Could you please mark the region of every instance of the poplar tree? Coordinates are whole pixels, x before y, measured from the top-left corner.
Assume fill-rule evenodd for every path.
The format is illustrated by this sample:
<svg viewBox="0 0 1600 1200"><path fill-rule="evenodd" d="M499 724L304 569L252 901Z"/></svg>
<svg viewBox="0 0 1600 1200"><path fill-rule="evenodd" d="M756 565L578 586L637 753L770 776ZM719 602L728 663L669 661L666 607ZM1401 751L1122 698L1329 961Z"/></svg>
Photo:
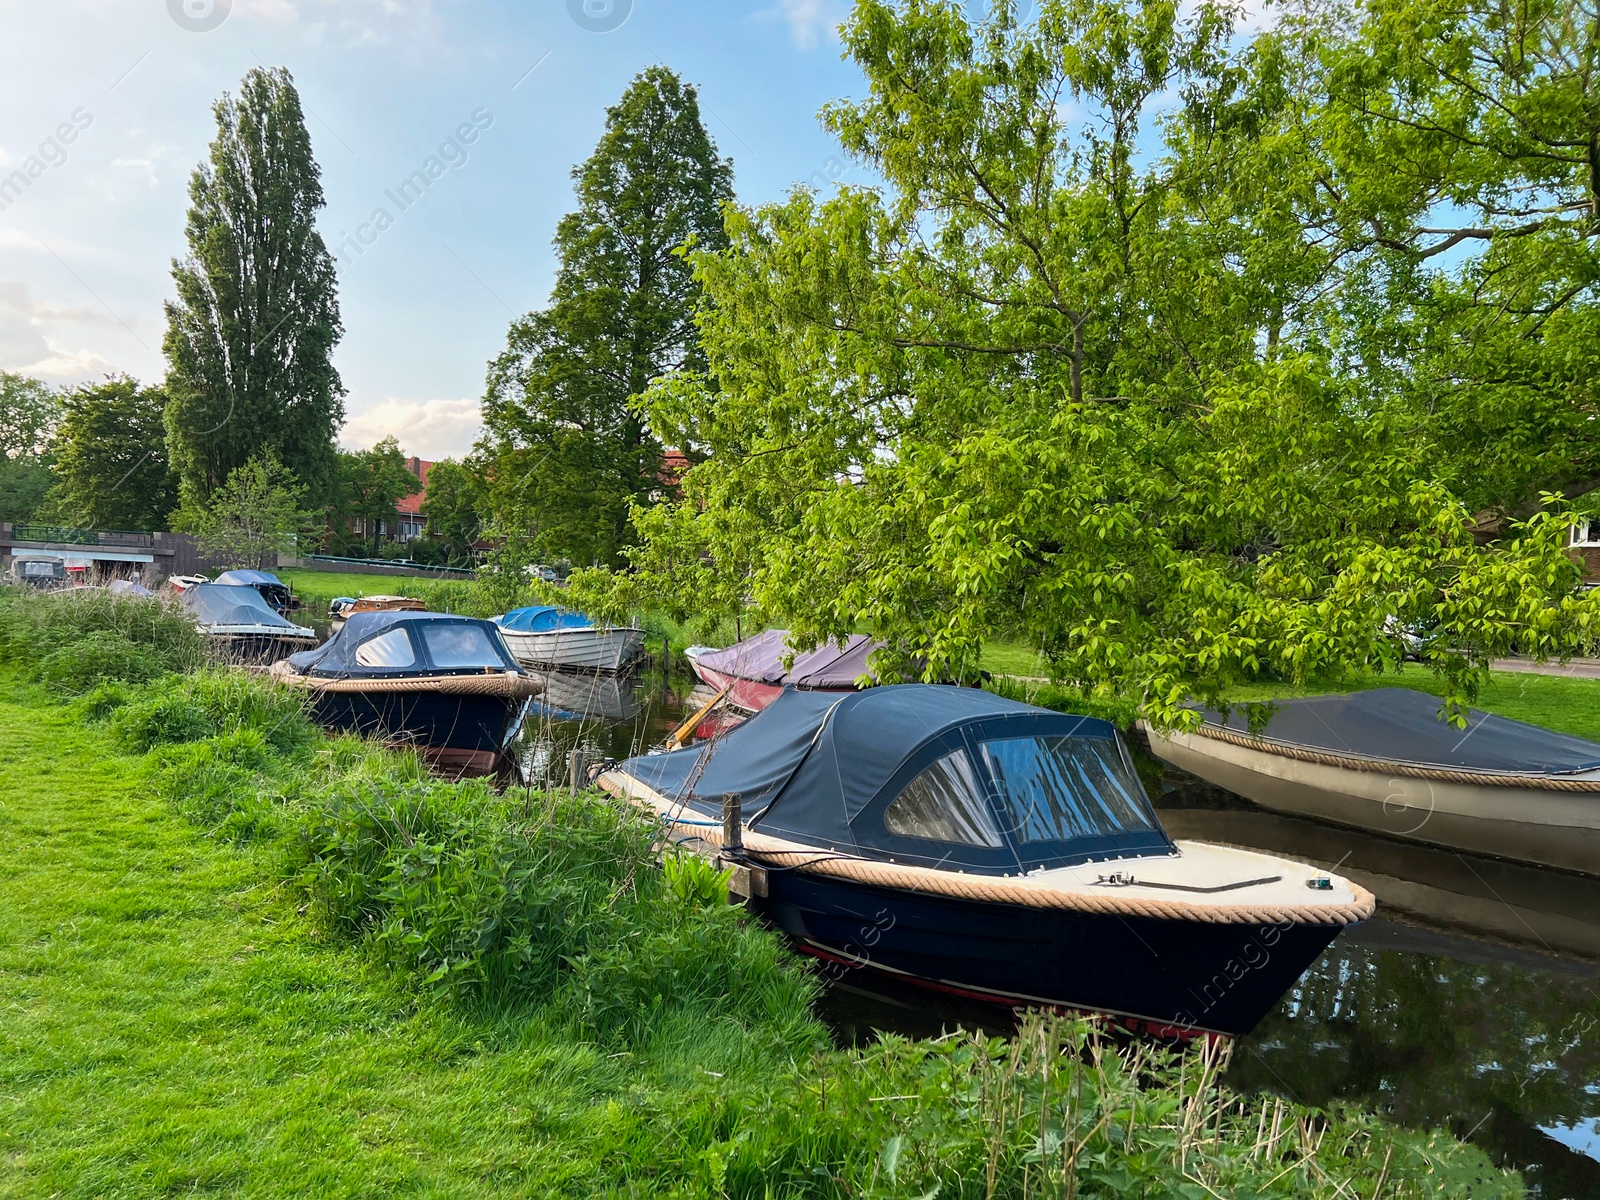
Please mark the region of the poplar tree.
<svg viewBox="0 0 1600 1200"><path fill-rule="evenodd" d="M513 322L505 351L490 364L484 407L491 509L496 523L525 537L539 554L581 562L615 562L630 536L630 505L649 505L672 489L661 477L662 447L633 400L662 374L704 361L692 317L698 294L691 265L680 251L687 244L718 250L726 244L720 208L732 195L732 162L720 157L701 120L695 89L663 66L641 72L606 116L605 131L591 158L573 171L579 207L561 221L554 241L561 263L550 304Z"/></svg>
<svg viewBox="0 0 1600 1200"><path fill-rule="evenodd" d="M202 501L247 460L269 454L294 474L312 498L323 498L331 484L335 459L334 434L343 418L343 388L330 356L342 332L333 262L314 221L325 201L298 95L287 69L253 69L244 77L237 100L226 93L214 107L217 129L208 158L192 173L186 233L189 257L172 262L177 299L166 304L169 402L165 419L171 463L181 478L186 504Z"/></svg>

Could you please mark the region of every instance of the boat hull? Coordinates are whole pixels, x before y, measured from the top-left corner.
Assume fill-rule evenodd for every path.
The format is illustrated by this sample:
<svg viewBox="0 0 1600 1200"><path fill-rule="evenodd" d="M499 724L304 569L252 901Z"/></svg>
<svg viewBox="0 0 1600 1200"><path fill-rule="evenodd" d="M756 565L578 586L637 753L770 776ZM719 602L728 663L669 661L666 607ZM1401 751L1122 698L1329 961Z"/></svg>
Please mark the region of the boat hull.
<svg viewBox="0 0 1600 1200"><path fill-rule="evenodd" d="M947 992L1009 1005L1045 1006L1108 1015L1137 1029L1160 1034L1216 1033L1240 1036L1253 1028L1338 935L1341 926L1286 923L1261 926L1028 907L880 887L796 871L768 872L768 896L751 903L805 952L852 970L875 972Z"/></svg>
<svg viewBox="0 0 1600 1200"><path fill-rule="evenodd" d="M500 755L525 701L507 696L441 693L424 691L394 692L319 691L310 693L309 704L313 720L327 728L391 742L409 743L425 750Z"/></svg>
<svg viewBox="0 0 1600 1200"><path fill-rule="evenodd" d="M315 647L318 643L316 637L287 637L279 635L258 633L212 633L206 635L206 641L215 656L226 663L237 665L262 665L274 663L296 652Z"/></svg>
<svg viewBox="0 0 1600 1200"><path fill-rule="evenodd" d="M541 632L523 632L502 628L501 635L516 661L531 666L549 666L592 671L617 671L637 657L642 643L643 632L635 628L572 628Z"/></svg>
<svg viewBox="0 0 1600 1200"><path fill-rule="evenodd" d="M1600 792L1567 791L1410 777L1300 760L1198 734L1149 732L1152 751L1167 762L1270 810L1315 818L1395 838L1600 876Z"/></svg>

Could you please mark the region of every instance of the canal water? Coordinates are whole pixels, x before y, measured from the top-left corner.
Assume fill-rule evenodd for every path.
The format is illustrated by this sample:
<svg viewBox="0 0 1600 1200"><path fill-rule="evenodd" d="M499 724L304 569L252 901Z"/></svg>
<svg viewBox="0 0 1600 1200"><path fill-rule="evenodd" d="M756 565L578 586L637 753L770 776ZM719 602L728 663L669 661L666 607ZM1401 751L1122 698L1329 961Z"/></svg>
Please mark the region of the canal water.
<svg viewBox="0 0 1600 1200"><path fill-rule="evenodd" d="M1343 934L1265 1021L1236 1047L1229 1081L1241 1090L1265 1090L1314 1105L1348 1104L1382 1112L1409 1126L1445 1126L1480 1145L1503 1164L1521 1169L1535 1195L1553 1200L1600 1200L1600 880L1417 846L1265 812L1238 797L1150 761L1144 771L1164 825L1175 838L1224 842L1315 863L1359 881L1379 898L1379 918ZM531 707L519 735L518 757L528 783L565 784L571 750L581 748L589 764L618 760L661 745L710 693L659 676L602 677L551 672L544 696ZM895 987L857 973L831 985L818 1008L841 1042L864 1040L883 1030L923 1037L959 1026L1005 1032L1011 1017L1004 1009L949 1000L915 988Z"/></svg>

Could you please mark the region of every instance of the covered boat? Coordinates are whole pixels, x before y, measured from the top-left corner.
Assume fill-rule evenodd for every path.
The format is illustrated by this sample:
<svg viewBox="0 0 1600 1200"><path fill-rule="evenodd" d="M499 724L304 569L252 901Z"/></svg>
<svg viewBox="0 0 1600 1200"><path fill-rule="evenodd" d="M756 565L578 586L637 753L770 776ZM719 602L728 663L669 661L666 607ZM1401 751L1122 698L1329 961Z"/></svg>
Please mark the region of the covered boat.
<svg viewBox="0 0 1600 1200"><path fill-rule="evenodd" d="M740 794L742 849L735 859L750 867L750 902L812 955L979 999L1107 1013L1133 1027L1167 1033L1243 1033L1253 1027L1345 926L1372 915L1372 894L1341 878L1276 856L1169 839L1154 815L1116 730L1104 721L1039 709L974 689L894 684L842 695L788 689L754 718L707 743L677 752L632 758L600 776L600 785L659 814L677 836L723 844L723 796Z"/></svg>
<svg viewBox="0 0 1600 1200"><path fill-rule="evenodd" d="M857 690L859 679L873 679L868 656L882 644L862 635L853 635L841 643L832 639L809 651L792 652L786 642L788 630L775 629L756 634L722 650L692 645L684 652L698 678L716 692L729 687L731 703L750 712L760 711L775 699L786 686L806 690L845 692ZM785 667L784 658L793 653L793 665Z"/></svg>
<svg viewBox="0 0 1600 1200"><path fill-rule="evenodd" d="M249 586L257 590L272 608L285 616L291 611L294 602L290 588L275 574L261 570L247 569L233 569L220 573L213 582L220 584Z"/></svg>
<svg viewBox="0 0 1600 1200"><path fill-rule="evenodd" d="M326 727L416 746L434 763L466 771L487 772L505 765L505 749L520 722L526 701L540 690L538 682L513 661L492 622L436 613L375 612L353 614L339 631L318 648L294 655L273 667L274 678L309 695L313 717Z"/></svg>
<svg viewBox="0 0 1600 1200"><path fill-rule="evenodd" d="M177 593L178 604L195 620L201 632L220 657L228 661L243 664L269 663L316 644L317 636L313 630L294 624L271 607L257 589L240 584L196 583Z"/></svg>
<svg viewBox="0 0 1600 1200"><path fill-rule="evenodd" d="M640 652L643 631L633 627L596 626L586 615L553 606L527 606L514 609L494 619L517 661L528 665L599 671L616 671L631 662Z"/></svg>
<svg viewBox="0 0 1600 1200"><path fill-rule="evenodd" d="M1408 689L1391 688L1274 702L1270 719L1254 730L1244 709L1206 713L1194 732L1149 732L1152 752L1176 766L1269 809L1331 821L1392 837L1600 875L1600 744L1471 709L1465 729L1442 720L1438 698Z"/></svg>

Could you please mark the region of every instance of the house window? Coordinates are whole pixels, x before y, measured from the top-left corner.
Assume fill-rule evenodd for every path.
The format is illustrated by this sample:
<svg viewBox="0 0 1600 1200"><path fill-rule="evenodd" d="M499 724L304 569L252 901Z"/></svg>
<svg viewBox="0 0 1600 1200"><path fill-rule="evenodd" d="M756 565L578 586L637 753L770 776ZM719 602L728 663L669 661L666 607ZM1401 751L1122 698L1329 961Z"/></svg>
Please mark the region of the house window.
<svg viewBox="0 0 1600 1200"><path fill-rule="evenodd" d="M1574 547L1595 547L1600 546L1600 518L1580 518L1572 524L1569 546Z"/></svg>

